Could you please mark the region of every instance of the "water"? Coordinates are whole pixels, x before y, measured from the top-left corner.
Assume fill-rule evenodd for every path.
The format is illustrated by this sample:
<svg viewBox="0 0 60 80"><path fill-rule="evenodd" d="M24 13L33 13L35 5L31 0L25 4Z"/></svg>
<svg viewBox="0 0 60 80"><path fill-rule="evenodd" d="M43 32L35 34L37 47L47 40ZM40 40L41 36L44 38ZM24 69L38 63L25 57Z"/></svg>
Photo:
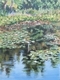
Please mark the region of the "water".
<svg viewBox="0 0 60 80"><path fill-rule="evenodd" d="M1 49L0 52L0 80L59 80L59 69L60 71L59 67L60 65L59 61L56 61L55 64L50 60L48 60L44 62L43 61L41 65L36 65L32 66L31 64L27 64L25 60L23 59L25 56L25 54L23 50L17 49L8 50L4 49L6 50Z"/></svg>

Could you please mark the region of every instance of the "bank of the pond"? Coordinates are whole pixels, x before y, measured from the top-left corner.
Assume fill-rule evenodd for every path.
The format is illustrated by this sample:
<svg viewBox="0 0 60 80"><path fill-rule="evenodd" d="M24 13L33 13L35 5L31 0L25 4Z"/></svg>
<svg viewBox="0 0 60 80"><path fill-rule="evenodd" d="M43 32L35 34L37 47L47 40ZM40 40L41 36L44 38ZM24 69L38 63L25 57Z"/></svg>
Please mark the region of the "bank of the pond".
<svg viewBox="0 0 60 80"><path fill-rule="evenodd" d="M53 24L49 22L52 21L60 21L59 17L60 15L58 14L59 15L53 14L55 15L51 14L47 14L43 15L45 14L40 15L36 15L36 17L34 14L34 16L26 14L20 14L18 15L12 15L4 16L0 16L0 49L1 47L4 48L14 48L19 47L20 49L20 44L23 43L28 42L26 43L31 42L38 42L42 45L43 45L44 48L48 48L47 47L46 45L50 46L48 47L55 45L56 45L56 42L57 40L54 39L56 39L56 37L59 37L59 32L57 35L57 28L56 27L58 26L52 25ZM52 41L56 40L55 41L55 43L52 42ZM59 41L59 46L60 44L60 43ZM25 47L24 44L23 46ZM51 44L53 43L53 45ZM59 40L60 41L60 38ZM17 44L19 45L16 45Z"/></svg>
<svg viewBox="0 0 60 80"><path fill-rule="evenodd" d="M3 31L0 31L0 48L22 48L22 46L25 50L27 47L29 52L31 49L36 50L39 46L39 49L44 49L52 47L55 48L58 46L60 46L60 42L59 43L58 40L59 38L59 42L60 40L59 37L57 37L55 33L56 33L56 30L53 25L44 23L45 24L29 25L31 26L24 24L26 25L24 25L20 28L19 28L16 26L11 26L7 28L7 26L4 30L3 28ZM33 45L34 49L32 47Z"/></svg>

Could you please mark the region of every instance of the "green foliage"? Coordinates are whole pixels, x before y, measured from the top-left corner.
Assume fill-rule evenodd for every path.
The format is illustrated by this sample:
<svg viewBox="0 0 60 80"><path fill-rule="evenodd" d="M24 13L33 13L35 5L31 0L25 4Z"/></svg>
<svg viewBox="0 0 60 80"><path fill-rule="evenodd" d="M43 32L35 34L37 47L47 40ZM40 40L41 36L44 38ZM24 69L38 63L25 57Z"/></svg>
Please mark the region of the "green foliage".
<svg viewBox="0 0 60 80"><path fill-rule="evenodd" d="M60 1L59 0L18 0L18 1L17 0L0 0L0 14L5 12L6 13L11 13L11 12L20 11L20 10L33 9L33 10L36 9L36 10L41 10L41 9L60 9ZM6 11L6 12L5 11ZM33 11L32 12L33 12Z"/></svg>
<svg viewBox="0 0 60 80"><path fill-rule="evenodd" d="M50 25L44 24L42 25L37 25L34 27L30 27L28 28L28 32L30 37L30 41L33 43L36 43L36 47L34 48L39 49L44 49L48 48L53 47L56 45L58 46L58 44L56 44L56 41L53 41L58 37L54 35L55 29L50 23ZM39 45L39 46L38 47L38 45Z"/></svg>
<svg viewBox="0 0 60 80"><path fill-rule="evenodd" d="M20 45L19 46L15 44L20 44L22 42L23 42L23 41L27 36L27 31L24 31L23 29L21 30L15 30L10 32L6 32L2 33L4 32L0 33L0 48L20 48L22 46Z"/></svg>
<svg viewBox="0 0 60 80"><path fill-rule="evenodd" d="M31 51L30 55L29 53L27 57L26 55L23 59L24 65L26 62L26 66L27 66L29 65L28 69L29 67L31 69L32 68L33 70L36 66L37 68L37 64L39 66L44 66L44 62L48 60L51 60L52 64L53 67L57 67L56 66L59 62L60 61L59 56L59 52L58 54L57 50L36 50L38 51L33 52L35 51ZM39 70L40 67L37 69ZM27 68L28 67L26 67L26 68ZM29 71L30 70L28 70L28 71Z"/></svg>
<svg viewBox="0 0 60 80"><path fill-rule="evenodd" d="M22 14L16 15L4 16L0 16L0 26L7 25L11 25L16 23L20 23L22 21L35 21L39 20L46 21L60 21L60 17L59 19L60 15L60 14L58 15L55 14L57 13L53 14L49 15L51 14L41 14L43 15L38 14L38 16L36 13L36 16L34 15L35 16L31 15L26 15ZM35 14L35 13L34 12L34 14Z"/></svg>
<svg viewBox="0 0 60 80"><path fill-rule="evenodd" d="M22 9L27 9L32 8L33 9L37 9L37 10L42 8L43 9L47 9L52 8L50 9L54 8L55 9L60 8L59 3L60 5L60 1L58 0L23 0L23 2L21 8Z"/></svg>
<svg viewBox="0 0 60 80"><path fill-rule="evenodd" d="M22 43L24 44L25 42L31 42L31 43L35 43L36 42L36 43L39 43L41 45L39 46L40 49L47 48L48 46L54 46L54 44L51 43L51 41L53 41L55 39L55 36L54 35L51 35L54 32L54 29L52 25L47 25L48 24L38 25L34 27L30 27L28 26L28 28L25 26L26 27L20 28L20 30L16 30L17 28L15 29L14 27L13 31L0 32L0 48L17 48L17 47L20 48L20 47L24 47L25 48L26 46L25 45L20 45ZM18 44L18 45L15 44ZM12 21L11 22L12 23ZM48 33L48 35L47 34ZM10 26L9 27L10 27ZM8 28L8 27L7 27ZM12 27L11 28L12 28ZM51 44L52 44L52 45ZM19 46L18 45L19 45Z"/></svg>
<svg viewBox="0 0 60 80"><path fill-rule="evenodd" d="M3 14L14 12L17 10L17 5L14 0L1 0L0 3L0 15L2 13ZM4 13L4 12L5 12L6 13Z"/></svg>
<svg viewBox="0 0 60 80"><path fill-rule="evenodd" d="M18 15L14 16L0 16L0 26L5 25L10 25L16 23L18 23L22 21L33 21L34 20L33 16L23 15Z"/></svg>

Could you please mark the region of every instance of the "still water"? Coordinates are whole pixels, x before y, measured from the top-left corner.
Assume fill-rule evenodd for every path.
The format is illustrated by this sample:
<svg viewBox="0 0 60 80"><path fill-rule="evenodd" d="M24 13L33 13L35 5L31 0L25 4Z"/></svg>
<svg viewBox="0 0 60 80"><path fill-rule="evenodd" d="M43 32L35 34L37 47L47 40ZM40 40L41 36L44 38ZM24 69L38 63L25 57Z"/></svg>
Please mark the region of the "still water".
<svg viewBox="0 0 60 80"><path fill-rule="evenodd" d="M23 50L18 49L10 50L5 50L1 49L0 52L0 80L59 80L60 79L59 76L59 71L60 73L59 69L60 71L59 66L60 66L59 61L57 63L57 61L54 63L50 61L52 60L48 60L43 63L40 65L36 65L33 67L32 68L31 64L27 64L25 60L24 62L23 58L26 56Z"/></svg>

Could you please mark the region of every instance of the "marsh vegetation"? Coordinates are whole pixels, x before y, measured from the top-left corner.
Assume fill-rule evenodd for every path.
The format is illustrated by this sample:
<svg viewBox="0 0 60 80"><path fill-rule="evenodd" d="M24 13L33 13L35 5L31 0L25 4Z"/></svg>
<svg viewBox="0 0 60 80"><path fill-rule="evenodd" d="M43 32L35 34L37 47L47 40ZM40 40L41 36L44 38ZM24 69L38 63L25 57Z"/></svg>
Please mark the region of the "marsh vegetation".
<svg viewBox="0 0 60 80"><path fill-rule="evenodd" d="M19 1L13 0L0 0L0 76L1 80L20 80L18 79L25 80L41 80L59 80L59 76L60 58L60 9L60 1L58 0L25 0L17 0Z"/></svg>

